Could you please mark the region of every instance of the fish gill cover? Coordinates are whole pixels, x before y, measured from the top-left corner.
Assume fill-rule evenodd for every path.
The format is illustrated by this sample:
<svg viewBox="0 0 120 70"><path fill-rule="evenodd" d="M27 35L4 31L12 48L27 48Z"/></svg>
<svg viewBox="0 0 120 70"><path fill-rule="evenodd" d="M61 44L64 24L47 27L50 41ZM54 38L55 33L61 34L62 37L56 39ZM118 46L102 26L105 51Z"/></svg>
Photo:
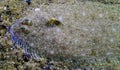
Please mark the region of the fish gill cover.
<svg viewBox="0 0 120 70"><path fill-rule="evenodd" d="M52 59L53 60L64 61L68 62L66 61L70 60L72 64L73 63L78 63L79 66L81 63L79 60L83 59L88 60L89 64L90 63L96 64L96 61L98 65L102 65L112 63L118 63L119 61L119 41L120 36L119 33L120 33L119 29L120 25L117 19L114 19L117 17L110 17L115 14L113 14L107 10L105 11L99 6L94 7L97 9L89 9L89 6L82 6L82 4L76 4L52 5L48 6L49 7L40 6L40 10L36 12L34 11L33 11L25 17L18 20L11 26L10 31L12 40L18 45L25 50L25 52L36 58L44 57L48 57ZM93 12L96 11L96 13ZM87 59L91 58L90 59L90 60ZM74 64L72 65L75 66Z"/></svg>

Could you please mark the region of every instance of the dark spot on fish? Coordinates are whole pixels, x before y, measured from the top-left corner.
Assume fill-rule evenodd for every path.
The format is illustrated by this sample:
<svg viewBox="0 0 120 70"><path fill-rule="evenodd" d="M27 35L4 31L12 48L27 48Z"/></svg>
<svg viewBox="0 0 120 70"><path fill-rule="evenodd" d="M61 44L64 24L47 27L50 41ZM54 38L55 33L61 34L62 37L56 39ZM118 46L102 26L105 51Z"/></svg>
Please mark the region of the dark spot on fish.
<svg viewBox="0 0 120 70"><path fill-rule="evenodd" d="M54 18L53 18L49 20L48 20L46 24L46 26L51 27L62 25L62 23L58 20Z"/></svg>

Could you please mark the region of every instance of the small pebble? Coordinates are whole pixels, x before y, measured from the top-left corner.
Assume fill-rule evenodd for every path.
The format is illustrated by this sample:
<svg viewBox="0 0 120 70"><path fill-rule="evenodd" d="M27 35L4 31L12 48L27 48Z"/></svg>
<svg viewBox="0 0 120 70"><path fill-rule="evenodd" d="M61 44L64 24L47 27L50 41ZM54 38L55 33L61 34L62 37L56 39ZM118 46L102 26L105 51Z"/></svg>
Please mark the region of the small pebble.
<svg viewBox="0 0 120 70"><path fill-rule="evenodd" d="M26 0L26 2L29 6L31 4L31 0Z"/></svg>

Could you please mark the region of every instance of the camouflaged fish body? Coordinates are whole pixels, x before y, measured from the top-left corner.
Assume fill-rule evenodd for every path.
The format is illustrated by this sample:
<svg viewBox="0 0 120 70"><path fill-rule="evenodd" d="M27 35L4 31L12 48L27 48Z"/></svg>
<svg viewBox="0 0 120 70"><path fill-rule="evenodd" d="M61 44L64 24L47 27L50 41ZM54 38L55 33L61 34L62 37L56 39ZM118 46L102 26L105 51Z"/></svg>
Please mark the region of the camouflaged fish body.
<svg viewBox="0 0 120 70"><path fill-rule="evenodd" d="M67 39L67 35L66 37L64 32L65 31L63 31L61 26L54 25L52 26L47 26L47 22L49 21L48 18L46 18L41 15L36 15L32 18L30 18L26 17L18 20L11 26L10 31L12 40L18 45L25 50L26 53L30 54L35 57L39 56L43 56L48 54L47 53L52 55L54 54L65 53L64 49L65 47L65 50L69 50L64 46L66 46L70 43L65 44L64 41L65 43L65 39ZM31 23L30 25L26 23ZM66 54L68 54L67 51ZM61 46L61 50L60 48ZM32 20L34 21L31 21Z"/></svg>
<svg viewBox="0 0 120 70"><path fill-rule="evenodd" d="M104 64L109 65L109 63L120 63L119 58L119 53L120 49L118 49L119 44L119 40L120 36L119 33L120 33L119 29L120 25L118 21L116 20L112 20L108 18L109 16L103 9L97 10L89 9L87 5L87 7L80 4L82 8L78 8L79 4L75 5L71 4L66 4L64 5L52 5L49 7L43 7L45 6L40 7L40 11L34 12L29 14L25 17L18 20L11 26L10 31L12 40L22 48L26 51L25 52L36 58L43 57L48 57L52 59L53 60L65 61L71 64L73 63L72 67L73 66L76 66L73 64L81 65L82 63L80 63L82 59L81 57L83 57L83 64L84 64L84 60L86 60L90 63L94 65L97 65L98 63L98 66ZM60 23L61 21L62 25L56 24L59 23ZM54 20L57 19L58 21L57 20L54 24ZM108 10L107 13L109 13L110 14ZM97 11L96 12L96 13L93 12ZM77 11L72 11L75 10ZM55 19L52 18L54 17ZM65 9L64 7L65 5ZM90 57L90 61L89 59Z"/></svg>

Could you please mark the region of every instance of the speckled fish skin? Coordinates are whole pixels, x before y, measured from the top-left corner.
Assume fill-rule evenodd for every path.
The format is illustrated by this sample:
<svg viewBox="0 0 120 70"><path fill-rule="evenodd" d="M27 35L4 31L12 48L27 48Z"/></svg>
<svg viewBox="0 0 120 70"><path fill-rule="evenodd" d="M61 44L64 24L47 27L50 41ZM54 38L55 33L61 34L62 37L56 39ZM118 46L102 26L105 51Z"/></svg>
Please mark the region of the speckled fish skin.
<svg viewBox="0 0 120 70"><path fill-rule="evenodd" d="M67 47L69 43L70 45L69 40L68 43L64 43L67 42L67 40L64 39L67 39L67 35L65 35L65 32L61 29L63 28L58 26L50 27L49 27L45 25L47 22L49 20L41 15L36 15L32 18L29 18L27 17L17 20L17 22L15 22L15 24L11 26L10 31L12 40L22 48L26 51L25 52L30 54L35 57L39 56L43 56L47 54L47 53L51 55L58 55L56 54L62 53L63 55L63 56L67 54L69 54L68 51L69 50L65 48L67 48L66 45ZM21 23L26 19L30 20L28 21L34 20L31 26L25 25ZM29 31L29 32L27 35L26 33L22 31L22 28L26 28L24 29ZM34 23L34 21L39 21L36 23Z"/></svg>
<svg viewBox="0 0 120 70"><path fill-rule="evenodd" d="M53 58L53 60L59 59L57 60L62 61L63 61L68 59L70 62L70 64L72 64L71 60L75 61L73 65L78 63L78 65L82 64L80 60L79 62L79 59L82 59L78 57L82 57L89 62L97 65L101 65L101 63L105 64L109 64L109 60L111 63L120 63L119 58L119 50L117 46L119 46L119 37L120 37L118 33L120 33L119 29L120 25L118 21L114 20L109 19L111 18L107 18L105 17L109 17L108 14L105 13L110 11L103 12L105 11L101 9L99 10L92 9L90 8L89 10L89 6L83 6L83 4L75 4L71 3L73 4L57 5L52 5L48 7L40 6L40 10L29 14L25 17L18 20L12 25L10 30L11 36L11 37L15 43L25 50L25 52L30 54L34 57L37 58L46 56L45 57ZM58 26L48 27L45 25L47 21L54 17L58 19L62 22L63 26ZM21 23L26 19L27 19L32 22L32 25L26 25ZM92 61L87 59L92 59ZM66 59L62 58L65 57ZM77 11L72 11L75 10ZM113 60L116 59L115 61ZM83 63L84 65L84 60Z"/></svg>

